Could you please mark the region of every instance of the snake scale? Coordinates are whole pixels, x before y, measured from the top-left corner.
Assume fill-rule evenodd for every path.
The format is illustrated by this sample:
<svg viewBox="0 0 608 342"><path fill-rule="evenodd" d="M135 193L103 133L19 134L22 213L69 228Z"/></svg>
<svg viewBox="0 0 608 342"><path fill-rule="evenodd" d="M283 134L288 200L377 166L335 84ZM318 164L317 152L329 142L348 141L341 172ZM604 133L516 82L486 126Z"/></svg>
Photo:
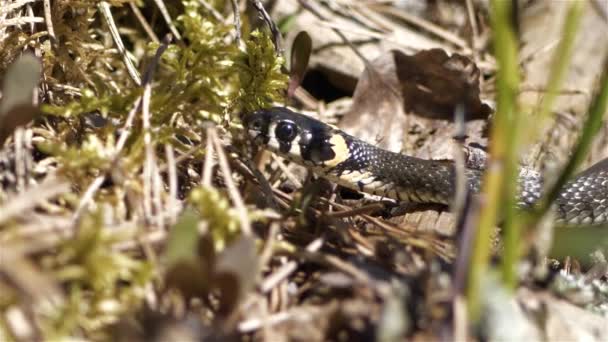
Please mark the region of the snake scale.
<svg viewBox="0 0 608 342"><path fill-rule="evenodd" d="M406 202L424 203L449 204L455 192L456 171L453 162L447 161L422 159L381 149L365 142L330 125L283 107L274 107L256 111L248 114L244 118L245 128L250 138L260 146L308 168L318 175L347 188ZM576 176L564 185L555 202L557 221L569 225L598 225L608 223L608 159L605 159ZM518 180L518 205L525 208L533 205L541 197L543 188L543 179L538 173L521 171ZM483 170L464 168L469 192L476 193L480 192Z"/></svg>

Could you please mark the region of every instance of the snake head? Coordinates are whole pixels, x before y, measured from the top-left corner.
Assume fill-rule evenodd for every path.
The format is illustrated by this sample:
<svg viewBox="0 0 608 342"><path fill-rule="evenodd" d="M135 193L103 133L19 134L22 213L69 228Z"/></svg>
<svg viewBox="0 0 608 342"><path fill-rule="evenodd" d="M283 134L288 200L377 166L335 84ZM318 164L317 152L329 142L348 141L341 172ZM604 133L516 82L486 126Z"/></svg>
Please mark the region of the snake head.
<svg viewBox="0 0 608 342"><path fill-rule="evenodd" d="M284 157L297 162L309 165L322 166L334 164L338 160L343 160L348 152L345 140L335 128L302 114L294 112L284 107L271 107L273 108L262 109L246 115L243 121L248 135L255 143Z"/></svg>

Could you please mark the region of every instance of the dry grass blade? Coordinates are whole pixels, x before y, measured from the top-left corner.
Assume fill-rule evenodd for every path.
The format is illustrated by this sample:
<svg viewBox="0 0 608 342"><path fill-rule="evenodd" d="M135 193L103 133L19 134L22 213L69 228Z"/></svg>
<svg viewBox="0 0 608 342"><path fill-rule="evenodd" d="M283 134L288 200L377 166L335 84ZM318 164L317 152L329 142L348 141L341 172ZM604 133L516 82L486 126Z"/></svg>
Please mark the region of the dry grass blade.
<svg viewBox="0 0 608 342"><path fill-rule="evenodd" d="M232 174L222 144L218 137L214 128L209 128L206 133L210 136L218 156L218 163L224 177L229 195L234 204L240 219L242 231L244 235L249 236L252 234L251 225L248 214L247 209L238 189L235 184L232 178Z"/></svg>
<svg viewBox="0 0 608 342"><path fill-rule="evenodd" d="M445 30L429 21L412 15L404 11L384 5L368 5L368 7L381 13L394 16L420 28L448 42L457 46L462 49L468 50L468 45L465 40L450 32Z"/></svg>
<svg viewBox="0 0 608 342"><path fill-rule="evenodd" d="M292 274L297 269L298 263L295 261L290 261L280 267L280 268L265 279L260 286L260 290L262 293L266 293L272 290L279 283L284 280ZM305 248L306 252L313 253L319 251L325 241L321 238L317 238L308 244Z"/></svg>
<svg viewBox="0 0 608 342"><path fill-rule="evenodd" d="M36 187L29 189L6 202L6 203L0 210L0 224L3 223L17 215L25 213L27 211L32 209L42 202L61 194L65 193L69 191L69 184L65 182L60 182L55 179L50 179Z"/></svg>
<svg viewBox="0 0 608 342"><path fill-rule="evenodd" d="M50 0L43 0L44 14L45 21L47 28L48 34L52 41L56 43L56 37L52 20L51 5Z"/></svg>
<svg viewBox="0 0 608 342"><path fill-rule="evenodd" d="M170 30L172 35L178 40L182 40L182 38L179 32L173 23L172 19L163 0L154 0L154 2L158 8L164 20L167 24Z"/></svg>
<svg viewBox="0 0 608 342"><path fill-rule="evenodd" d="M138 86L142 84L141 79L139 73L133 64L131 60L128 55L119 33L118 29L114 20L110 9L110 5L105 1L101 1L97 5L101 14L109 29L114 42L118 50L121 55L126 68L131 78L134 82Z"/></svg>
<svg viewBox="0 0 608 342"><path fill-rule="evenodd" d="M132 125L136 115L142 105L143 99L143 95L137 97L133 103L132 108L129 112L115 147L114 150L110 165L110 169L95 179L87 189L79 202L78 206L73 215L73 223L77 222L87 206L103 183L109 171L115 167L119 161L120 154L124 147L131 132ZM163 39L162 45L157 50L154 58L144 73L144 80L146 86L152 81L153 74L161 55L166 49L171 39L169 35Z"/></svg>
<svg viewBox="0 0 608 342"><path fill-rule="evenodd" d="M45 21L44 18L40 17L30 16L24 16L20 17L3 20L0 24L0 28L2 28L14 26L19 26L29 24L42 23Z"/></svg>
<svg viewBox="0 0 608 342"><path fill-rule="evenodd" d="M159 43L159 39L150 25L137 6L134 2L129 2L129 5L133 13L144 29L146 33L151 40L156 43ZM49 0L44 0L47 1Z"/></svg>

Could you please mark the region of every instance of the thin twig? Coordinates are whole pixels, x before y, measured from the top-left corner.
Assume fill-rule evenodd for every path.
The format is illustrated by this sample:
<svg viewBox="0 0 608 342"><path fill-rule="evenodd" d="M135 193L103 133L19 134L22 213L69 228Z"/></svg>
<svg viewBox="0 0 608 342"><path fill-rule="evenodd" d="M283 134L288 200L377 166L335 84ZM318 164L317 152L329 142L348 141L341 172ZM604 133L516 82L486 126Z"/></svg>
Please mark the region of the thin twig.
<svg viewBox="0 0 608 342"><path fill-rule="evenodd" d="M240 12L238 2L237 0L231 0L231 4L233 12L234 17L235 33L235 41L238 47L240 47L241 43L241 29Z"/></svg>
<svg viewBox="0 0 608 342"><path fill-rule="evenodd" d="M350 210L336 211L324 214L325 216L333 218L343 218L361 215L368 214L384 209L384 205L377 203L372 204L356 208Z"/></svg>
<svg viewBox="0 0 608 342"><path fill-rule="evenodd" d="M203 166L202 176L202 180L201 182L204 186L209 187L211 186L212 172L214 162L213 159L213 142L211 136L207 133L207 139L205 153L205 158Z"/></svg>
<svg viewBox="0 0 608 342"><path fill-rule="evenodd" d="M211 13L212 16L218 21L222 23L224 23L226 22L224 17L212 6L205 0L198 0L198 1L201 5L206 10Z"/></svg>
<svg viewBox="0 0 608 342"><path fill-rule="evenodd" d="M13 26L18 26L27 24L40 23L44 22L44 18L40 17L28 16L24 16L20 17L3 20L0 24L0 28L8 27Z"/></svg>
<svg viewBox="0 0 608 342"><path fill-rule="evenodd" d="M111 160L110 167L101 175L96 178L87 189L81 199L72 217L72 223L75 224L79 219L86 207L93 198L95 194L103 183L108 174L116 165L130 133L135 116L141 106L142 100L142 96L138 96L134 101L132 109L128 114L120 136L114 149L113 156ZM160 57L167 47L170 40L170 36L166 36L161 45L157 50L156 54L144 74L144 80L146 83L151 79Z"/></svg>
<svg viewBox="0 0 608 342"><path fill-rule="evenodd" d="M234 204L241 223L241 228L244 235L248 236L252 234L250 222L245 204L232 178L232 174L222 145L216 133L214 128L209 128L206 133L211 136L218 158L218 163L224 177L229 196Z"/></svg>
<svg viewBox="0 0 608 342"><path fill-rule="evenodd" d="M331 28L340 38L343 42L348 45L358 57L363 61L365 65L371 69L373 69L369 61L350 41L342 32L342 31L336 28ZM322 20L328 22L327 18L314 8L311 5L307 0L297 0L301 6L309 11L318 18Z"/></svg>
<svg viewBox="0 0 608 342"><path fill-rule="evenodd" d="M26 190L15 197L6 201L4 206L0 207L0 224L4 223L7 220L19 214L22 214L27 211L32 209L41 202L71 190L68 183L59 182L55 179L48 179L37 187Z"/></svg>
<svg viewBox="0 0 608 342"><path fill-rule="evenodd" d="M260 291L263 293L267 293L275 287L279 283L291 275L297 268L297 261L290 261L283 265L276 271L270 275L264 280L260 286ZM305 248L306 252L312 253L317 252L322 247L324 242L322 238L317 238L308 244Z"/></svg>
<svg viewBox="0 0 608 342"><path fill-rule="evenodd" d="M173 146L166 144L165 147L165 152L167 163L168 170L169 192L169 198L167 206L172 214L177 214L180 208L180 202L178 198L178 188L179 190L178 180L175 157Z"/></svg>
<svg viewBox="0 0 608 342"><path fill-rule="evenodd" d="M260 254L259 259L259 264L262 267L266 266L270 261L272 257L274 244L280 227L279 226L278 222L272 222L268 231L268 235L264 244L263 250Z"/></svg>
<svg viewBox="0 0 608 342"><path fill-rule="evenodd" d="M471 46L474 52L477 50L477 44L479 40L479 29L477 23L477 21L475 15L475 9L472 0L466 0L466 3L468 20L471 26L472 36L471 38L472 42Z"/></svg>
<svg viewBox="0 0 608 342"><path fill-rule="evenodd" d="M152 143L150 117L149 107L151 95L151 82L146 82L144 85L144 91L142 95L142 127L144 135L143 140L144 140L145 158L142 176L143 178L143 197L144 219L149 223L153 214L152 205L152 187L153 179L156 174L156 170L155 165L156 161L155 150L154 152L155 147ZM161 211L155 211L158 213Z"/></svg>
<svg viewBox="0 0 608 342"><path fill-rule="evenodd" d="M458 217L464 215L468 185L468 181L466 177L465 168L465 159L463 151L463 143L466 136L465 115L465 109L463 104L459 104L455 109L454 118L455 128L454 137L455 147L453 150L454 165L456 177L455 184L455 193L451 205L451 212L455 214Z"/></svg>
<svg viewBox="0 0 608 342"><path fill-rule="evenodd" d="M391 6L391 7L384 5L372 5L367 6L382 13L394 16L407 22L408 23L426 31L442 39L463 49L468 49L468 46L465 40L450 32L422 18L415 16Z"/></svg>
<svg viewBox="0 0 608 342"><path fill-rule="evenodd" d="M45 21L49 37L53 43L56 43L56 37L52 20L51 5L50 0L44 0L43 2L44 14Z"/></svg>
<svg viewBox="0 0 608 342"><path fill-rule="evenodd" d="M154 2L158 8L161 13L161 15L165 21L171 32L176 39L181 41L182 40L181 36L179 32L173 23L172 19L163 1L164 0L154 0Z"/></svg>
<svg viewBox="0 0 608 342"><path fill-rule="evenodd" d="M277 55L284 55L284 49L283 51L281 40L282 42L281 34L276 25L272 19L259 0L250 0L252 4L256 9L262 16L263 20L265 21L269 28L273 36L273 41Z"/></svg>
<svg viewBox="0 0 608 342"><path fill-rule="evenodd" d="M114 21L110 8L109 4L105 1L98 2L98 8L102 16L109 28L110 33L117 48L122 57L123 61L132 80L139 86L143 83L142 82L139 73L128 56L117 27Z"/></svg>
<svg viewBox="0 0 608 342"><path fill-rule="evenodd" d="M5 0L0 9L0 15L7 13L24 6L25 5L32 2L36 2L37 0L16 0L9 4L7 4Z"/></svg>
<svg viewBox="0 0 608 342"><path fill-rule="evenodd" d="M153 30L140 10L135 3L136 2L129 2L129 5L133 13L148 36L153 42L158 43L159 43L159 39L158 37ZM48 1L50 0L46 0L44 1Z"/></svg>

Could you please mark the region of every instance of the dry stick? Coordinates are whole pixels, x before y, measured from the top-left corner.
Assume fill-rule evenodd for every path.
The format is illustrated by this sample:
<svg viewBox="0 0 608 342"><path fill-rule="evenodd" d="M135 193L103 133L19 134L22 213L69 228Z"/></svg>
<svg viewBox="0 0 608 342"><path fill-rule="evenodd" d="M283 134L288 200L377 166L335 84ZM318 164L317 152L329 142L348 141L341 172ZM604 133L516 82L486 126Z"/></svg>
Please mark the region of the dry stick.
<svg viewBox="0 0 608 342"><path fill-rule="evenodd" d="M47 29L49 37L50 37L52 43L56 43L57 42L53 24L52 22L51 5L50 0L44 0L43 2L44 12L44 16Z"/></svg>
<svg viewBox="0 0 608 342"><path fill-rule="evenodd" d="M240 14L238 2L237 0L231 0L231 4L234 15L234 24L236 33L235 40L238 47L240 47L241 41L241 27Z"/></svg>
<svg viewBox="0 0 608 342"><path fill-rule="evenodd" d="M342 260L338 257L333 255L329 255L323 254L317 252L301 251L295 253L295 254L305 258L305 259L322 264L328 265L346 274L352 276L356 280L361 283L368 284L380 285L381 281L374 280L367 274L362 271L350 263L346 262ZM383 289L379 287L375 290L380 290Z"/></svg>
<svg viewBox="0 0 608 342"><path fill-rule="evenodd" d="M25 157L25 154L23 150L23 127L19 127L13 132L14 138L15 164L15 174L16 180L17 192L21 192L25 190L26 184L26 175L25 164L23 161Z"/></svg>
<svg viewBox="0 0 608 342"><path fill-rule="evenodd" d="M78 221L84 210L100 187L103 183L109 170L113 169L118 161L118 158L126 142L135 116L141 104L141 95L135 101L131 110L128 114L127 119L122 129L122 132L116 145L110 168L101 175L94 179L94 180L84 193L72 217L72 223L74 224Z"/></svg>
<svg viewBox="0 0 608 342"><path fill-rule="evenodd" d="M151 97L153 71L146 74L144 78L144 91L142 95L142 127L144 134L145 161L142 175L143 177L143 193L144 197L143 201L144 215L145 222L150 222L154 214L155 214L157 228L162 228L163 223L162 210L161 190L162 186L158 171L157 160L155 152L155 147L152 142L149 105ZM159 59L171 40L171 36L169 35L163 39L163 43L157 52L153 61L154 68L151 70L155 70Z"/></svg>
<svg viewBox="0 0 608 342"><path fill-rule="evenodd" d="M202 184L207 187L211 186L212 173L213 163L214 165L213 156L213 142L211 136L207 133L207 138L205 154L205 158L203 167L202 178Z"/></svg>
<svg viewBox="0 0 608 342"><path fill-rule="evenodd" d="M273 41L275 49L277 55L283 55L284 52L282 47L281 40L281 34L276 25L272 19L259 0L250 0L253 5L256 9L262 16L263 20L265 21L269 28L273 36Z"/></svg>
<svg viewBox="0 0 608 342"><path fill-rule="evenodd" d="M115 23L112 16L109 4L105 1L100 1L97 6L103 18L110 29L110 33L117 48L122 57L123 61L132 80L139 86L142 84L140 76L138 72L134 66L131 60L128 56L125 48Z"/></svg>
<svg viewBox="0 0 608 342"><path fill-rule="evenodd" d="M403 226L397 226L390 223L365 214L360 214L359 216L366 221L380 228L385 232L388 232L406 240L408 244L425 249L430 250L439 256L446 260L451 260L454 256L454 252L447 243L431 236L430 234L423 235L414 227L405 225ZM342 209L347 210L352 209L347 206L320 197L319 199L322 204L329 204ZM272 189L274 193L289 200L292 200L290 196L277 189Z"/></svg>
<svg viewBox="0 0 608 342"><path fill-rule="evenodd" d="M171 222L175 222L175 217L172 217L179 211L178 188L178 180L176 166L175 156L173 147L169 144L165 144L165 152L167 163L168 170L169 190L169 197L167 205L172 216ZM157 171L161 172L159 167Z"/></svg>
<svg viewBox="0 0 608 342"><path fill-rule="evenodd" d="M325 216L332 218L343 218L367 214L380 210L384 209L384 205L377 203L367 205L363 206L349 210L337 211L326 213Z"/></svg>
<svg viewBox="0 0 608 342"><path fill-rule="evenodd" d="M353 51L364 63L366 66L371 68L371 63L367 59L348 39L340 30L336 28L331 28ZM329 20L309 4L307 0L298 0L301 6L309 11L318 18L322 20L327 22Z"/></svg>
<svg viewBox="0 0 608 342"><path fill-rule="evenodd" d="M261 328L266 328L271 327L290 320L293 315L289 312L283 311L264 318L265 319L255 318L249 319L239 323L236 329L241 333L250 333L257 330ZM314 317L310 317L311 321Z"/></svg>
<svg viewBox="0 0 608 342"><path fill-rule="evenodd" d="M44 22L44 18L40 17L28 16L24 16L20 17L8 19L7 19L0 23L0 28L8 27L13 26L18 26L27 24L38 23L42 23Z"/></svg>
<svg viewBox="0 0 608 342"><path fill-rule="evenodd" d="M474 52L478 51L477 50L477 45L479 37L479 30L475 16L475 9L472 0L466 0L467 13L469 22L471 26L472 34L472 42L471 46Z"/></svg>
<svg viewBox="0 0 608 342"><path fill-rule="evenodd" d="M19 1L14 1L10 4L3 4L3 7L0 8L0 15L10 12L32 2L36 2L38 0L21 0ZM5 3L8 1L4 1Z"/></svg>
<svg viewBox="0 0 608 342"><path fill-rule="evenodd" d="M65 183L60 183L55 179L50 179L45 181L37 187L29 189L12 198L5 202L5 205L0 208L0 224L16 215L20 214L27 210L34 208L39 203L45 200L65 192L69 191L69 184Z"/></svg>
<svg viewBox="0 0 608 342"><path fill-rule="evenodd" d="M209 12L210 12L213 17L218 21L222 23L223 23L227 22L225 20L219 12L205 0L198 0L199 4Z"/></svg>
<svg viewBox="0 0 608 342"><path fill-rule="evenodd" d="M161 15L168 26L170 31L176 39L181 41L182 39L177 29L173 23L169 13L163 1L164 0L154 0L154 2L158 8L161 13Z"/></svg>
<svg viewBox="0 0 608 342"><path fill-rule="evenodd" d="M368 5L369 8L375 9L382 13L392 15L428 32L463 49L468 49L467 42L458 36L422 18L414 16L404 11L398 10L392 7L389 7L385 5Z"/></svg>
<svg viewBox="0 0 608 342"><path fill-rule="evenodd" d="M222 145L216 133L214 128L209 128L206 133L211 136L215 149L217 153L219 166L225 179L227 189L230 197L235 206L238 215L241 222L241 228L244 235L249 236L252 234L250 221L248 215L248 213L243 200L232 178L232 174Z"/></svg>
<svg viewBox="0 0 608 342"><path fill-rule="evenodd" d="M178 165L182 162L184 161L195 154L195 153L200 151L202 147L202 145L197 145L189 149L184 153L175 158L175 164ZM165 163L158 168L160 173L168 171L169 165Z"/></svg>
<svg viewBox="0 0 608 342"><path fill-rule="evenodd" d="M455 130L453 139L455 143L455 147L453 151L454 165L456 177L455 184L455 192L453 200L451 204L451 211L459 218L463 216L465 211L468 182L465 172L465 160L463 150L463 143L466 136L465 115L465 108L463 104L459 104L456 108L454 114ZM458 222L462 220L457 219Z"/></svg>
<svg viewBox="0 0 608 342"><path fill-rule="evenodd" d="M162 178L158 170L158 165L157 160L155 157L152 170L153 182L152 192L153 198L152 196L153 203L155 207L155 216L157 228L162 229L164 225L166 214L162 215L168 210L164 210L162 197L163 191L163 183Z"/></svg>
<svg viewBox="0 0 608 342"><path fill-rule="evenodd" d="M151 27L148 23L146 19L143 15L140 10L135 4L134 2L129 2L129 5L133 13L148 36L153 42L158 43L159 43L159 39Z"/></svg>
<svg viewBox="0 0 608 342"><path fill-rule="evenodd" d="M152 201L152 179L155 175L155 167L156 157L152 143L150 119L149 106L151 94L151 83L147 82L144 86L144 91L142 97L142 126L144 134L144 140L145 158L142 176L143 176L143 199L144 217L145 221L149 223L153 214ZM160 213L160 208L155 208L157 209L156 213Z"/></svg>
<svg viewBox="0 0 608 342"><path fill-rule="evenodd" d="M26 12L28 16L33 17L34 15L34 13L31 4L27 4L26 6L25 4L26 10ZM35 31L35 23L29 23L30 26L29 31L30 29L30 34L33 34Z"/></svg>
<svg viewBox="0 0 608 342"><path fill-rule="evenodd" d="M302 184L290 171L275 154L271 154L271 157L273 160L290 181L298 188L300 188L303 186Z"/></svg>
<svg viewBox="0 0 608 342"><path fill-rule="evenodd" d="M86 190L77 207L72 217L72 223L74 224L78 221L84 210L104 181L107 175L116 165L120 156L120 153L124 147L129 136L135 115L139 109L142 102L142 96L138 96L134 102L133 107L127 116L127 119L117 142L109 168L101 175L96 178ZM144 74L144 82L148 83L151 81L153 73L156 68L158 61L160 57L167 47L171 39L170 35L167 35L163 40L149 66Z"/></svg>
<svg viewBox="0 0 608 342"><path fill-rule="evenodd" d="M263 193L269 200L269 204L272 209L279 209L279 204L276 197L273 193L273 189L266 178L263 175L258 168L252 165L251 161L245 162L237 158L232 159L234 166L236 166L239 172L249 177L250 180L255 180L260 186ZM232 146L226 146L226 149L230 152L237 152ZM285 203L279 203L282 205Z"/></svg>
<svg viewBox="0 0 608 342"><path fill-rule="evenodd" d="M276 271L267 277L261 284L260 289L262 293L266 293L273 289L276 285L291 275L297 268L297 261L290 261L283 265ZM324 242L322 238L317 238L308 244L305 248L306 252L312 253L317 252L322 247Z"/></svg>
<svg viewBox="0 0 608 342"><path fill-rule="evenodd" d="M264 244L263 250L260 254L259 259L259 265L262 267L270 262L273 252L274 243L279 230L279 224L276 222L272 222L269 229L267 238Z"/></svg>

